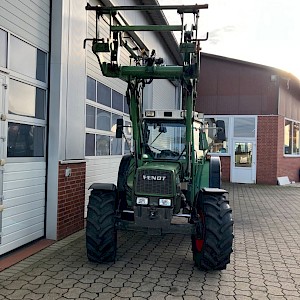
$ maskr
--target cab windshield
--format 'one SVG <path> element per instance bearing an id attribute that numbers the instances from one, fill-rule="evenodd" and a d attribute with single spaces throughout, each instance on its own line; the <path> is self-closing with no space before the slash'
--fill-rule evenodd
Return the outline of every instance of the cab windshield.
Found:
<path id="1" fill-rule="evenodd" d="M 185 148 L 186 128 L 183 123 L 173 122 L 168 122 L 156 120 L 152 120 L 150 121 L 145 121 L 144 126 L 144 131 L 145 141 L 143 149 L 145 154 L 155 159 L 169 159 L 176 160 L 185 158 Z"/>

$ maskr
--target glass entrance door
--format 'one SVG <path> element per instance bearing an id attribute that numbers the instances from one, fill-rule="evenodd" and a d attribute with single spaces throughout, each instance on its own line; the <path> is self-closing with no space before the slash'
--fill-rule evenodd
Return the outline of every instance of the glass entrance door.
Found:
<path id="1" fill-rule="evenodd" d="M 255 141 L 251 140 L 244 141 L 241 139 L 234 139 L 233 144 L 233 150 L 234 148 L 233 156 L 231 160 L 232 164 L 231 171 L 231 182 L 242 183 L 256 183 L 256 145 Z"/>

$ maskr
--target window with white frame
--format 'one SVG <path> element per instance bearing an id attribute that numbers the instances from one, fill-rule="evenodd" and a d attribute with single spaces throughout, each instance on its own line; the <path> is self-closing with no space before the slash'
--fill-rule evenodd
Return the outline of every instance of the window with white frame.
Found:
<path id="1" fill-rule="evenodd" d="M 234 117 L 234 128 L 233 136 L 236 137 L 250 138 L 254 138 L 256 134 L 256 125 L 255 118 L 253 117 Z"/>
<path id="2" fill-rule="evenodd" d="M 284 154 L 291 155 L 300 155 L 300 131 L 299 133 L 300 127 L 300 122 L 285 119 L 284 136 Z"/>
<path id="3" fill-rule="evenodd" d="M 44 82 L 46 81 L 46 53 L 35 47 L 12 35 L 10 37 L 10 64 L 9 66 L 11 70 L 27 76 L 34 79 Z"/>
<path id="4" fill-rule="evenodd" d="M 129 109 L 124 95 L 116 91 L 88 76 L 87 78 L 86 123 L 86 133 L 85 156 L 97 156 L 120 155 L 130 152 L 131 144 L 131 139 L 130 120 L 128 115 Z M 126 139 L 118 139 L 115 137 L 117 120 L 121 118 L 124 120 L 124 132 Z"/>
<path id="5" fill-rule="evenodd" d="M 10 73 L 8 95 L 8 102 L 7 106 L 8 110 L 7 153 L 7 158 L 22 157 L 26 158 L 33 157 L 45 157 L 45 149 L 47 117 L 47 86 L 46 82 L 47 66 L 47 53 L 35 47 L 13 35 L 0 29 L 0 41 L 5 41 L 6 53 L 4 58 L 2 50 L 3 46 L 1 42 L 1 51 L 0 66 L 8 69 Z"/>

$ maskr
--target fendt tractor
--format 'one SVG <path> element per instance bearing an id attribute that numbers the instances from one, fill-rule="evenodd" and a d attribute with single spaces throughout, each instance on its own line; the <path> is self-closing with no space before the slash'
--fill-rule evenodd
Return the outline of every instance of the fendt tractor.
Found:
<path id="1" fill-rule="evenodd" d="M 148 5 L 132 6 L 92 6 L 88 4 L 86 10 L 95 11 L 96 37 L 84 41 L 92 41 L 92 50 L 98 60 L 103 76 L 122 79 L 128 83 L 126 97 L 129 108 L 131 122 L 130 129 L 126 128 L 122 119 L 117 119 L 116 138 L 125 137 L 123 130 L 132 130 L 132 153 L 123 156 L 119 167 L 117 185 L 110 183 L 92 183 L 88 207 L 86 233 L 86 243 L 88 260 L 96 262 L 115 262 L 117 250 L 117 228 L 130 228 L 129 223 L 150 233 L 148 234 L 167 232 L 174 224 L 174 219 L 185 218 L 187 226 L 191 228 L 192 255 L 196 266 L 203 270 L 224 270 L 230 261 L 233 239 L 233 221 L 227 193 L 221 186 L 221 173 L 220 158 L 207 155 L 211 141 L 208 140 L 207 132 L 213 129 L 215 139 L 221 142 L 225 140 L 225 127 L 222 121 L 205 123 L 203 114 L 195 112 L 196 89 L 200 60 L 200 41 L 207 40 L 197 38 L 199 13 L 201 9 L 206 9 L 209 5 L 163 6 Z M 157 78 L 180 82 L 183 110 L 167 110 L 143 109 L 143 88 Z M 149 51 L 143 43 L 136 41 L 137 31 L 181 31 L 181 40 L 179 44 L 179 50 L 182 55 L 182 65 L 165 65 L 162 58 L 156 58 L 155 50 Z M 120 13 L 121 11 L 148 11 L 175 9 L 181 18 L 181 25 L 128 25 Z M 109 28 L 107 37 L 101 37 L 98 30 L 99 22 L 104 20 Z M 127 65 L 121 65 L 119 59 L 121 50 L 129 53 Z M 192 15 L 193 23 L 189 31 L 184 23 L 184 14 Z"/>

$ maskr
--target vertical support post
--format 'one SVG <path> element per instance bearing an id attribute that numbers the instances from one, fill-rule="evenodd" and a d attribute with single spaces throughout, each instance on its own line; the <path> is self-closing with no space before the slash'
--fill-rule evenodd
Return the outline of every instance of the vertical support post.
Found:
<path id="1" fill-rule="evenodd" d="M 137 83 L 135 79 L 134 85 L 136 85 L 132 88 L 130 88 L 131 83 L 128 80 L 128 85 L 127 96 L 130 100 L 130 116 L 132 124 L 133 134 L 134 145 L 135 159 L 136 167 L 139 167 L 141 164 L 141 159 L 139 156 L 141 152 L 141 146 L 140 117 L 141 119 L 140 112 L 140 105 L 137 93 L 138 93 L 138 89 L 136 87 Z"/>

